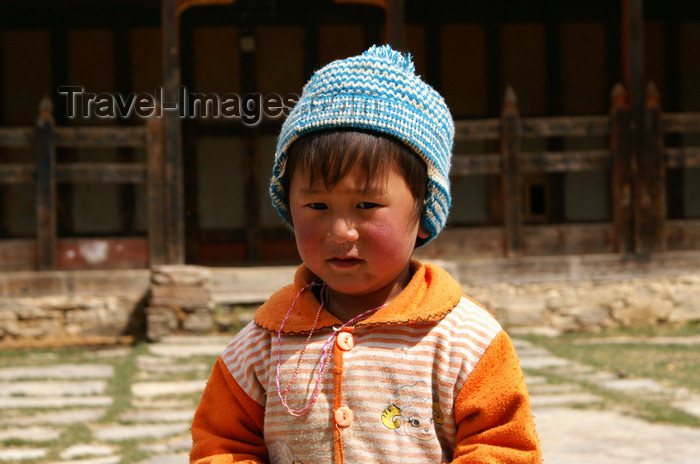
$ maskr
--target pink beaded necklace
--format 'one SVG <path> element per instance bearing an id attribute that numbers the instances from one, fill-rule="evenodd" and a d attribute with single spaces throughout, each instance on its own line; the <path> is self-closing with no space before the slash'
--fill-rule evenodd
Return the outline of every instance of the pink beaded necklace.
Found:
<path id="1" fill-rule="evenodd" d="M 325 294 L 327 290 L 327 284 L 320 282 L 313 282 L 303 287 L 294 300 L 289 310 L 285 316 L 278 331 L 277 350 L 277 359 L 276 382 L 278 395 L 282 404 L 290 415 L 297 417 L 302 417 L 309 413 L 316 402 L 318 397 L 321 385 L 321 381 L 329 363 L 331 351 L 329 349 L 342 329 L 356 324 L 369 317 L 381 308 L 385 307 L 389 303 L 386 303 L 378 307 L 368 310 L 346 322 L 339 327 L 333 327 L 333 332 L 324 343 L 319 364 L 319 371 L 312 397 L 308 404 L 304 407 L 300 409 L 294 409 L 289 406 L 287 402 L 288 393 L 298 374 L 309 343 L 318 322 L 321 312 L 325 305 Z M 321 286 L 320 296 L 321 302 L 318 309 L 310 332 L 307 338 L 298 360 L 295 371 L 289 383 L 283 393 L 280 386 L 281 348 L 281 337 L 283 328 L 296 304 L 304 291 L 315 286 Z"/>

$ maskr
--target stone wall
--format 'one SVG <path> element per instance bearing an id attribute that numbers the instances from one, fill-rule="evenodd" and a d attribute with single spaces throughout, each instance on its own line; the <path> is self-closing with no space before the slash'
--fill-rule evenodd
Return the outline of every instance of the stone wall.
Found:
<path id="1" fill-rule="evenodd" d="M 147 334 L 148 340 L 159 340 L 164 336 L 175 332 L 196 333 L 207 333 L 214 330 L 214 323 L 213 316 L 215 307 L 211 297 L 210 285 L 211 279 L 211 272 L 208 268 L 197 266 L 162 266 L 153 269 L 151 277 L 151 287 L 150 300 L 146 310 Z"/>
<path id="2" fill-rule="evenodd" d="M 101 342 L 109 343 L 124 337 L 158 340 L 166 335 L 176 333 L 202 334 L 228 331 L 249 321 L 253 311 L 242 311 L 236 306 L 261 303 L 273 292 L 292 281 L 295 267 L 208 268 L 197 266 L 160 266 L 152 270 L 120 271 L 26 272 L 0 273 L 0 348 L 36 343 L 68 342 L 72 344 Z M 627 325 L 700 322 L 700 257 L 685 253 L 664 255 L 648 261 L 626 261 L 610 256 L 453 261 L 440 263 L 461 282 L 466 293 L 489 309 L 505 327 L 512 331 L 520 330 L 553 333 L 588 330 Z"/>
<path id="3" fill-rule="evenodd" d="M 46 344 L 103 343 L 113 343 L 132 338 L 145 330 L 145 319 L 143 310 L 149 288 L 149 270 L 120 270 L 116 271 L 62 271 L 40 272 L 14 272 L 0 273 L 0 347 L 27 346 Z"/>
<path id="4" fill-rule="evenodd" d="M 464 286 L 465 292 L 491 310 L 505 327 L 526 331 L 568 332 L 634 325 L 651 325 L 667 323 L 700 322 L 700 274 L 664 278 L 636 278 L 620 281 L 599 281 L 587 280 L 572 282 L 527 283 L 513 284 L 501 283 Z"/>
<path id="5" fill-rule="evenodd" d="M 292 281 L 295 267 L 258 267 L 221 269 L 196 266 L 173 265 L 155 267 L 152 273 L 150 299 L 146 310 L 147 338 L 152 341 L 160 340 L 163 336 L 174 333 L 204 334 L 214 332 L 226 332 L 249 321 L 252 315 L 251 311 L 236 310 L 237 305 L 255 305 L 265 301 L 270 294 Z"/>
<path id="6" fill-rule="evenodd" d="M 633 325 L 700 322 L 700 269 L 684 254 L 667 254 L 662 261 L 620 261 L 614 257 L 604 256 L 512 259 L 499 262 L 495 260 L 446 261 L 438 262 L 462 283 L 464 292 L 489 309 L 506 329 L 518 331 L 557 333 Z M 221 310 L 237 303 L 257 303 L 265 300 L 267 296 L 293 279 L 294 267 L 221 269 L 211 269 L 188 266 L 167 266 L 153 270 L 151 307 L 147 308 L 149 339 L 156 340 L 169 333 L 176 332 L 203 333 L 230 328 L 232 313 Z"/>
<path id="7" fill-rule="evenodd" d="M 700 255 L 696 252 L 667 252 L 644 258 L 623 258 L 613 255 L 590 255 L 551 257 L 534 257 L 500 260 L 466 260 L 441 263 L 462 282 L 465 292 L 491 310 L 506 328 L 530 331 L 567 332 L 633 325 L 650 325 L 668 323 L 700 323 Z"/>

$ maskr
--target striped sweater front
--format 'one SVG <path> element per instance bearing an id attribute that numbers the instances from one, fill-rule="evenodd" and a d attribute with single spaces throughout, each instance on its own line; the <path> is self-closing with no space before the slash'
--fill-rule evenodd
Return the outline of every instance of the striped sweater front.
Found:
<path id="1" fill-rule="evenodd" d="M 257 312 L 255 320 L 238 333 L 221 356 L 212 376 L 229 376 L 223 381 L 209 382 L 193 424 L 192 463 L 237 462 L 310 463 L 346 462 L 351 463 L 441 463 L 490 451 L 496 458 L 504 454 L 517 459 L 468 462 L 539 462 L 539 450 L 520 370 L 509 340 L 491 314 L 463 295 L 459 286 L 442 268 L 413 262 L 413 278 L 404 291 L 389 305 L 355 326 L 336 330 L 342 323 L 324 312 L 313 335 L 308 336 L 318 303 L 312 293 L 303 294 L 278 339 L 281 321 L 294 298 L 313 277 L 304 266 L 298 272 L 294 284 L 277 293 Z M 258 455 L 236 449 L 237 428 L 255 428 L 232 419 L 225 434 L 226 425 L 203 416 L 217 405 L 236 403 L 230 414 L 239 416 L 246 405 L 253 405 L 244 413 L 260 416 L 251 420 L 259 430 Z M 322 353 L 330 336 L 334 342 L 329 347 L 329 365 L 314 396 Z M 286 394 L 287 406 L 300 410 L 315 397 L 315 404 L 306 415 L 297 418 L 289 413 L 280 401 L 280 391 Z M 486 362 L 496 369 L 476 376 L 486 354 L 504 362 Z M 505 409 L 503 423 L 491 425 L 488 416 Z M 502 390 L 471 395 L 469 389 L 488 389 L 497 387 Z M 473 377 L 486 378 L 477 385 L 471 385 Z M 500 437 L 498 432 L 516 436 L 516 440 Z M 218 433 L 225 440 L 212 447 Z M 234 386 L 231 390 L 216 387 L 222 383 Z M 509 452 L 510 440 L 516 449 Z M 485 394 L 491 400 L 478 400 Z"/>

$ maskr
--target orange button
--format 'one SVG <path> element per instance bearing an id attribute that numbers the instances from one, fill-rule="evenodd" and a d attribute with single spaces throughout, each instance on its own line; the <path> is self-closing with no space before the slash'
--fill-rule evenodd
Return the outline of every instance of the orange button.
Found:
<path id="1" fill-rule="evenodd" d="M 347 332 L 342 332 L 338 334 L 336 341 L 338 348 L 344 351 L 348 351 L 352 350 L 355 345 L 353 335 Z"/>
<path id="2" fill-rule="evenodd" d="M 344 406 L 337 409 L 334 414 L 335 421 L 337 425 L 343 427 L 347 427 L 351 425 L 353 421 L 353 413 L 351 409 Z"/>

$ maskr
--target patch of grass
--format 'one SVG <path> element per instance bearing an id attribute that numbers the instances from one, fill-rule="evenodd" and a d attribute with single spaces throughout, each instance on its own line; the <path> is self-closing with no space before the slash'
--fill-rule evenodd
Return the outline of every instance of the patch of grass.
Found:
<path id="1" fill-rule="evenodd" d="M 25 367 L 40 366 L 57 362 L 66 363 L 76 363 L 85 362 L 83 355 L 84 350 L 76 348 L 61 348 L 54 350 L 43 349 L 39 350 L 35 349 L 0 350 L 0 357 L 3 367 L 21 366 Z"/>
<path id="2" fill-rule="evenodd" d="M 644 396 L 640 396 L 612 390 L 604 388 L 588 382 L 581 382 L 588 391 L 605 399 L 605 403 L 607 407 L 615 407 L 624 411 L 651 422 L 662 423 L 670 423 L 695 427 L 700 427 L 700 418 L 675 408 L 670 405 L 670 399 L 650 399 Z"/>
<path id="3" fill-rule="evenodd" d="M 700 394 L 700 344 L 648 344 L 648 337 L 700 337 L 700 324 L 647 327 L 633 327 L 606 330 L 601 332 L 568 334 L 557 337 L 529 336 L 522 337 L 539 346 L 547 349 L 555 356 L 568 359 L 584 365 L 592 366 L 595 370 L 614 373 L 623 378 L 650 378 L 665 386 L 685 389 Z M 700 427 L 700 418 L 675 408 L 671 404 L 674 399 L 669 394 L 661 393 L 624 392 L 604 388 L 583 377 L 573 377 L 567 372 L 554 369 L 527 370 L 530 375 L 544 376 L 549 383 L 576 383 L 585 390 L 602 398 L 604 407 L 614 407 L 643 418 L 651 422 L 663 422 L 696 427 Z M 582 407 L 599 407 L 599 403 Z"/>
<path id="4" fill-rule="evenodd" d="M 556 337 L 550 337 L 550 339 L 564 342 L 576 340 L 585 340 L 595 338 L 634 337 L 642 338 L 657 337 L 677 337 L 700 336 L 700 323 L 668 323 L 656 325 L 635 325 L 620 327 L 605 328 L 594 332 L 576 332 L 566 333 Z M 526 336 L 534 338 L 542 339 L 547 337 L 533 336 Z"/>
<path id="5" fill-rule="evenodd" d="M 595 367 L 597 369 L 617 373 L 621 376 L 627 376 L 641 378 L 648 378 L 677 387 L 683 387 L 700 394 L 700 345 L 652 345 L 641 343 L 607 343 L 603 340 L 588 344 L 575 343 L 564 339 L 540 339 L 534 342 L 546 348 L 555 355 Z"/>
<path id="6" fill-rule="evenodd" d="M 131 464 L 143 461 L 149 457 L 150 453 L 139 448 L 145 442 L 137 440 L 128 440 L 126 441 L 120 442 L 120 451 L 121 457 L 120 464 Z"/>
<path id="7" fill-rule="evenodd" d="M 61 436 L 60 441 L 61 445 L 65 447 L 81 443 L 91 443 L 93 440 L 92 432 L 86 424 L 74 424 L 69 427 L 67 427 Z"/>
<path id="8" fill-rule="evenodd" d="M 114 399 L 112 404 L 100 421 L 102 423 L 106 423 L 118 421 L 120 415 L 127 410 L 131 408 L 131 385 L 134 377 L 138 371 L 136 357 L 147 352 L 147 347 L 142 343 L 133 347 L 131 356 L 124 358 L 106 359 L 102 362 L 110 362 L 114 368 L 114 375 L 109 384 L 106 393 Z"/>
<path id="9" fill-rule="evenodd" d="M 29 445 L 37 446 L 37 442 L 21 439 L 13 438 L 1 441 L 0 440 L 0 444 L 5 448 L 17 447 Z"/>
<path id="10" fill-rule="evenodd" d="M 1 367 L 39 366 L 68 363 L 72 364 L 95 363 L 110 365 L 114 368 L 114 375 L 108 379 L 107 389 L 104 394 L 114 399 L 112 405 L 106 408 L 106 413 L 99 419 L 98 424 L 125 424 L 121 419 L 123 413 L 133 409 L 131 387 L 139 370 L 137 358 L 142 355 L 149 355 L 148 345 L 144 343 L 136 343 L 124 355 L 102 356 L 96 350 L 87 348 L 59 348 L 50 350 L 34 349 L 6 351 L 0 350 Z M 0 447 L 47 448 L 47 455 L 43 458 L 22 460 L 27 464 L 35 464 L 61 461 L 60 455 L 61 451 L 78 444 L 94 443 L 95 439 L 90 424 L 71 424 L 64 427 L 57 426 L 63 430 L 59 439 L 38 443 L 27 440 L 8 440 L 0 443 Z M 129 440 L 106 444 L 114 447 L 115 453 L 121 456 L 120 464 L 133 464 L 142 462 L 154 453 L 140 447 L 145 443 L 156 443 L 161 439 L 147 439 L 145 440 Z M 217 356 L 202 356 L 195 359 L 168 359 L 163 362 L 184 363 L 200 362 L 203 368 L 193 372 L 187 371 L 180 375 L 164 374 L 164 380 L 192 380 L 208 376 L 210 370 Z M 25 416 L 58 411 L 54 408 L 32 408 L 19 411 L 9 411 L 8 414 Z M 194 406 L 198 403 L 200 394 L 190 394 L 182 396 Z M 149 378 L 149 381 L 158 379 Z"/>
<path id="11" fill-rule="evenodd" d="M 548 384 L 572 384 L 580 386 L 581 390 L 597 396 L 602 400 L 598 402 L 588 402 L 571 405 L 578 409 L 597 410 L 616 409 L 624 413 L 638 417 L 650 422 L 663 423 L 669 423 L 694 427 L 700 427 L 700 418 L 672 407 L 669 398 L 658 397 L 653 399 L 645 396 L 630 395 L 623 392 L 607 389 L 599 386 L 592 382 L 581 379 L 573 378 L 569 375 L 546 369 L 527 369 L 526 373 L 546 378 Z"/>

